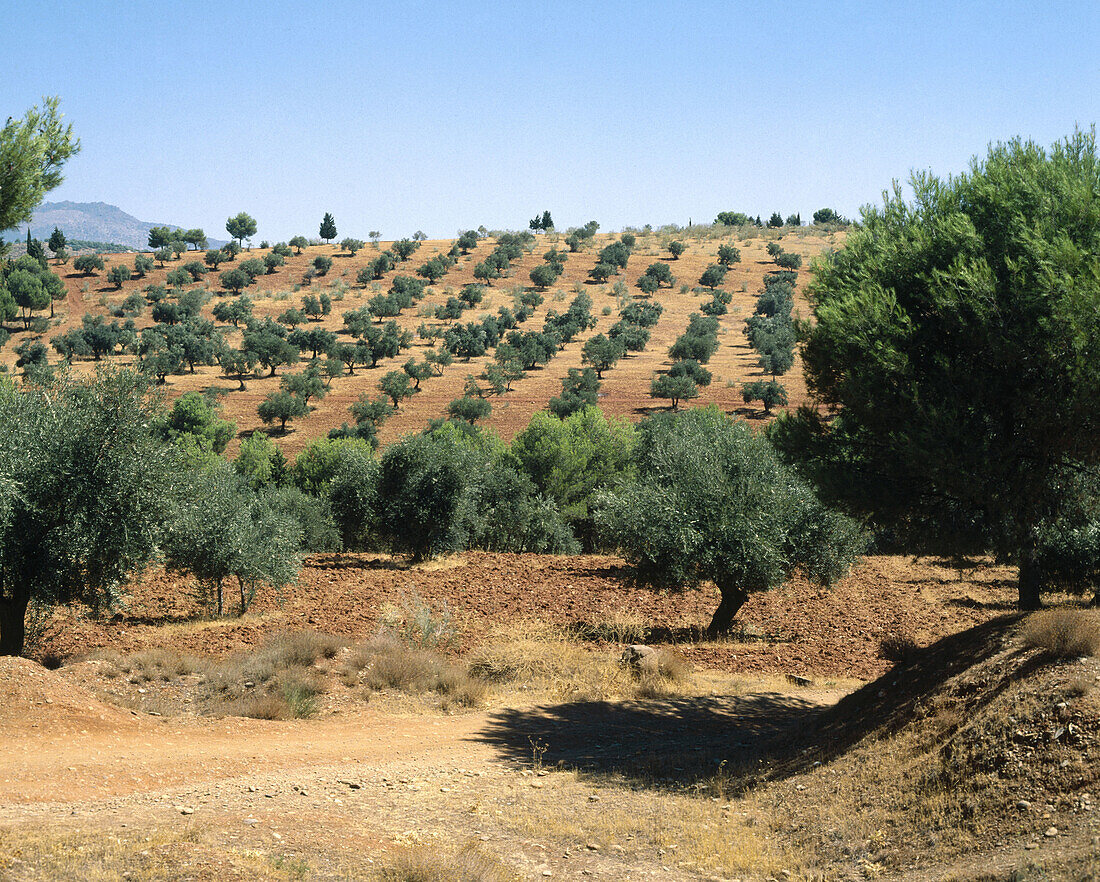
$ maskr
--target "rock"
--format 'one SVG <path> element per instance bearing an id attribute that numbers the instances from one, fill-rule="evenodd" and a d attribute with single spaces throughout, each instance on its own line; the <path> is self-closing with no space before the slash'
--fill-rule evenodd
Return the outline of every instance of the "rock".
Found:
<path id="1" fill-rule="evenodd" d="M 1044 832 L 1044 836 L 1051 838 L 1056 837 L 1059 833 L 1058 829 L 1052 825 Z"/>
<path id="2" fill-rule="evenodd" d="M 1031 804 L 1028 800 L 1022 799 L 1016 803 L 1017 809 L 1024 811 L 1031 809 Z"/>
<path id="3" fill-rule="evenodd" d="M 194 813 L 194 809 L 188 806 L 176 806 L 177 809 L 181 815 L 190 815 Z"/>
<path id="4" fill-rule="evenodd" d="M 251 818 L 247 818 L 242 822 L 247 825 L 251 826 L 255 825 L 259 823 L 257 819 L 249 817 Z"/>
<path id="5" fill-rule="evenodd" d="M 592 841 L 586 843 L 586 849 L 593 851 L 600 851 L 600 845 Z"/>
<path id="6" fill-rule="evenodd" d="M 596 794 L 592 794 L 588 796 L 588 802 L 596 802 L 600 801 L 600 796 Z"/>
<path id="7" fill-rule="evenodd" d="M 786 674 L 786 680 L 793 685 L 804 687 L 808 687 L 812 685 L 812 680 L 806 677 L 790 674 Z"/>
<path id="8" fill-rule="evenodd" d="M 636 644 L 627 646 L 620 657 L 620 664 L 638 671 L 655 671 L 659 663 L 658 652 L 656 648 L 646 645 Z"/>

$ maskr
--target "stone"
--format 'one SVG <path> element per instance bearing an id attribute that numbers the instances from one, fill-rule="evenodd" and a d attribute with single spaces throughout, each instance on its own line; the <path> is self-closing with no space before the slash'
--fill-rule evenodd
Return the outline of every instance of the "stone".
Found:
<path id="1" fill-rule="evenodd" d="M 640 644 L 626 646 L 620 657 L 620 664 L 638 671 L 655 671 L 659 663 L 658 652 L 656 648 Z"/>
<path id="2" fill-rule="evenodd" d="M 1044 832 L 1044 836 L 1051 838 L 1056 837 L 1059 833 L 1058 828 L 1051 826 Z"/>

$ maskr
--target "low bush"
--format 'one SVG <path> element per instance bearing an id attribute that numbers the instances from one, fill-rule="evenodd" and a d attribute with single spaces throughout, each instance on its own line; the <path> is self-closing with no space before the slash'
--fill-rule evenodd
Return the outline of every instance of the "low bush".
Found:
<path id="1" fill-rule="evenodd" d="M 1054 609 L 1034 613 L 1026 619 L 1020 634 L 1025 647 L 1042 650 L 1054 658 L 1073 658 L 1100 654 L 1100 612 L 1072 609 Z"/>

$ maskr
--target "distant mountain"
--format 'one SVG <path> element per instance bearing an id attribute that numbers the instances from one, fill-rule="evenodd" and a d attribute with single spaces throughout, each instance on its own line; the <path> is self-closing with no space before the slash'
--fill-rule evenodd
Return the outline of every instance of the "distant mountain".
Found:
<path id="1" fill-rule="evenodd" d="M 25 239 L 28 225 L 32 236 L 45 242 L 57 226 L 69 240 L 88 240 L 126 245 L 138 250 L 147 248 L 148 232 L 152 226 L 167 226 L 171 229 L 181 229 L 177 225 L 143 221 L 137 219 L 116 206 L 102 202 L 86 203 L 64 202 L 43 202 L 34 213 L 30 224 L 24 224 L 3 234 L 4 238 L 9 242 Z M 220 247 L 226 241 L 208 238 L 210 247 Z"/>

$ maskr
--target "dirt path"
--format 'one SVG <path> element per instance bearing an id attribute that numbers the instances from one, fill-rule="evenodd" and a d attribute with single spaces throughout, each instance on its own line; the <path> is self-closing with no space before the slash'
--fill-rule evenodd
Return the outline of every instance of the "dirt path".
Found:
<path id="1" fill-rule="evenodd" d="M 622 846 L 601 838 L 590 818 L 608 813 L 599 803 L 600 778 L 557 769 L 553 764 L 590 765 L 637 733 L 632 750 L 699 750 L 702 742 L 724 743 L 739 721 L 759 735 L 760 707 L 752 696 L 698 699 L 698 707 L 675 701 L 577 705 L 572 711 L 506 708 L 455 715 L 395 713 L 372 706 L 310 720 L 272 722 L 238 718 L 157 717 L 108 706 L 64 675 L 21 660 L 7 660 L 0 668 L 0 685 L 6 700 L 0 708 L 0 879 L 311 879 L 369 878 L 376 864 L 405 852 L 448 853 L 471 844 L 530 878 L 699 879 L 699 873 L 672 864 L 651 840 Z M 543 819 L 561 815 L 578 833 L 539 829 Z M 798 701 L 789 709 L 805 711 L 812 703 Z"/>

